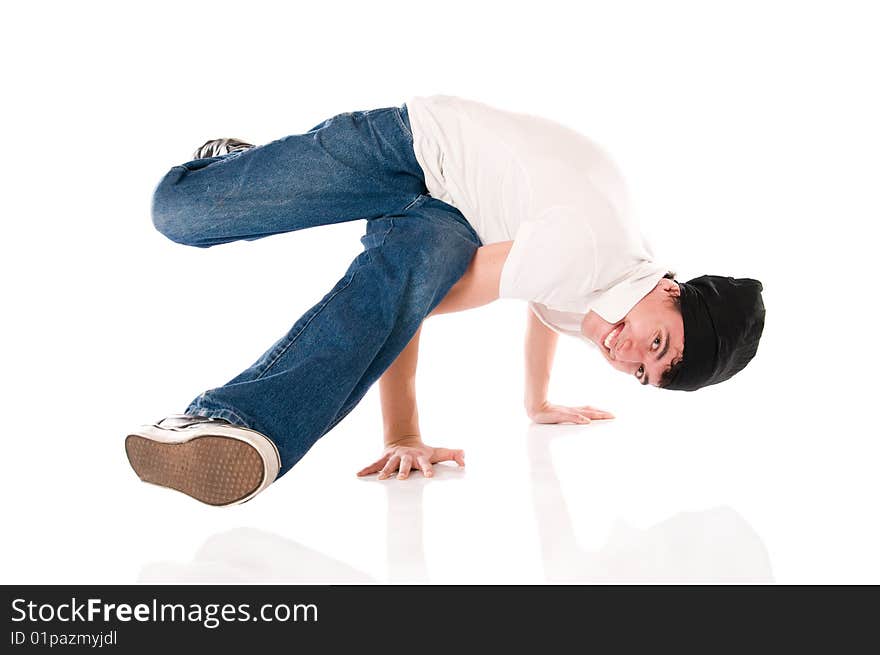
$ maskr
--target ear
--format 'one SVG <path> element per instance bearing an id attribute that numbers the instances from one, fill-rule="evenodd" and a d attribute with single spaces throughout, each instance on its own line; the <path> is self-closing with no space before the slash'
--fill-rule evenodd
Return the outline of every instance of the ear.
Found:
<path id="1" fill-rule="evenodd" d="M 678 283 L 674 280 L 663 278 L 658 283 L 657 287 L 661 291 L 672 297 L 679 297 L 681 292 Z"/>

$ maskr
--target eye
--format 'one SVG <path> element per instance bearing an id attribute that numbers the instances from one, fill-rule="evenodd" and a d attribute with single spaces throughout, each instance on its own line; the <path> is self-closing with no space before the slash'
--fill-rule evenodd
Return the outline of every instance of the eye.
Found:
<path id="1" fill-rule="evenodd" d="M 655 350 L 659 349 L 660 346 L 662 341 L 661 337 L 659 335 L 653 340 L 652 345 L 652 349 Z"/>
<path id="2" fill-rule="evenodd" d="M 636 378 L 641 380 L 644 374 L 644 366 L 640 365 L 637 370 L 635 374 Z"/>

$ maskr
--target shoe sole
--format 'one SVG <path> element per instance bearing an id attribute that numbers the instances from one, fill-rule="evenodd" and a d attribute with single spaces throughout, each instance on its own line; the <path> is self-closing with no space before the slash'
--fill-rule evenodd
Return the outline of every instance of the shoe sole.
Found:
<path id="1" fill-rule="evenodd" d="M 195 436 L 187 441 L 177 442 L 164 442 L 138 435 L 128 435 L 125 442 L 125 448 L 130 464 L 141 480 L 179 491 L 209 505 L 219 506 L 239 503 L 247 500 L 262 488 L 267 477 L 263 457 L 253 445 L 236 438 L 212 435 Z"/>

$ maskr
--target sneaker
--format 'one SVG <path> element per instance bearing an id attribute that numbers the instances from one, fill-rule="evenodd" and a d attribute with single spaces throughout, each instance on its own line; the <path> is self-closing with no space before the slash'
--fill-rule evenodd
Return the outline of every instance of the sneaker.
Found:
<path id="1" fill-rule="evenodd" d="M 211 139 L 205 143 L 194 152 L 193 159 L 199 159 L 219 156 L 238 151 L 246 150 L 254 147 L 254 145 L 238 139 L 232 138 Z"/>
<path id="2" fill-rule="evenodd" d="M 281 462 L 277 448 L 271 440 L 257 431 L 233 424 L 223 419 L 197 416 L 173 415 L 154 424 L 141 426 L 126 437 L 125 448 L 130 464 L 141 480 L 182 492 L 204 503 L 217 506 L 228 506 L 248 501 L 272 483 L 277 476 Z"/>

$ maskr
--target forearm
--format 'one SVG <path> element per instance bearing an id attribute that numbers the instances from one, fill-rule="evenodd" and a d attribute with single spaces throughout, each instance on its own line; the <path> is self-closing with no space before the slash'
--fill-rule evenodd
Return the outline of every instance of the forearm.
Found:
<path id="1" fill-rule="evenodd" d="M 379 381 L 385 444 L 387 445 L 404 437 L 420 436 L 415 383 L 421 325 L 411 340 L 388 369 L 384 372 Z"/>
<path id="2" fill-rule="evenodd" d="M 547 399 L 550 376 L 559 335 L 542 323 L 530 308 L 526 308 L 528 313 L 525 343 L 525 383 L 524 404 L 527 414 L 531 412 L 542 405 Z"/>

